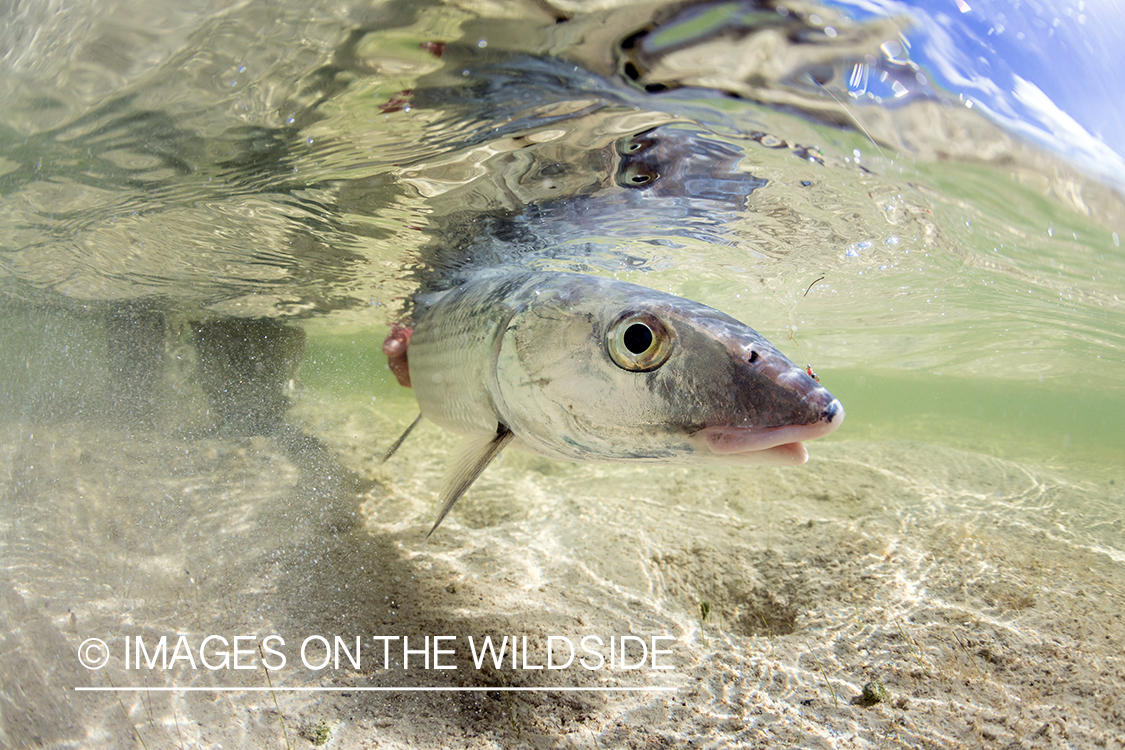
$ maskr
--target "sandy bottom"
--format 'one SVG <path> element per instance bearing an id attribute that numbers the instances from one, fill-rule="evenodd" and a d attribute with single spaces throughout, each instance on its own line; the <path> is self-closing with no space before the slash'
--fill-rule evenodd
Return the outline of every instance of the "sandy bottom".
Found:
<path id="1" fill-rule="evenodd" d="M 309 396 L 291 412 L 292 429 L 271 437 L 178 436 L 75 424 L 0 426 L 0 747 L 163 748 L 647 748 L 716 747 L 1125 748 L 1125 504 L 1120 483 L 1070 481 L 1049 470 L 921 444 L 841 442 L 814 444 L 808 467 L 700 470 L 565 465 L 515 453 L 503 456 L 428 541 L 436 490 L 457 439 L 425 426 L 384 466 L 376 456 L 412 416 L 403 405 L 380 414 L 368 403 L 316 402 Z M 519 658 L 475 664 L 484 637 L 519 643 Z M 76 687 L 237 687 L 237 691 L 83 692 Z M 359 660 L 319 665 L 337 636 Z M 880 702 L 865 702 L 860 694 L 876 680 L 886 689 Z M 550 641 L 553 667 L 578 651 L 566 668 L 542 669 Z M 374 688 L 448 688 L 443 691 L 370 691 Z M 137 665 L 137 641 L 155 666 Z M 223 642 L 242 651 L 223 662 Z"/>

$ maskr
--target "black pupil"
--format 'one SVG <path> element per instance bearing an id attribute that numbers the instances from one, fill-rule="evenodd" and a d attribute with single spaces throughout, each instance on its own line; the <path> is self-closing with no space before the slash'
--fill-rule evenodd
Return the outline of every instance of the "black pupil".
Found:
<path id="1" fill-rule="evenodd" d="M 652 344 L 653 340 L 653 335 L 648 326 L 640 323 L 633 323 L 626 330 L 623 337 L 623 343 L 630 353 L 637 355 L 641 354 L 648 350 Z"/>

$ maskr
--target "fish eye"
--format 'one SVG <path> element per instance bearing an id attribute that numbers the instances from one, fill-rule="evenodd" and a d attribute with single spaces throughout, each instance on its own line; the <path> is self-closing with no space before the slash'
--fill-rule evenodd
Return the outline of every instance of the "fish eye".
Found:
<path id="1" fill-rule="evenodd" d="M 625 165 L 618 171 L 617 178 L 618 184 L 624 187 L 631 188 L 639 188 L 647 185 L 653 182 L 659 178 L 659 173 L 647 164 L 639 162 Z"/>
<path id="2" fill-rule="evenodd" d="M 667 361 L 672 351 L 672 340 L 671 333 L 660 319 L 650 313 L 627 312 L 621 316 L 608 329 L 606 335 L 607 350 L 615 364 L 626 370 L 640 372 L 655 370 Z"/>

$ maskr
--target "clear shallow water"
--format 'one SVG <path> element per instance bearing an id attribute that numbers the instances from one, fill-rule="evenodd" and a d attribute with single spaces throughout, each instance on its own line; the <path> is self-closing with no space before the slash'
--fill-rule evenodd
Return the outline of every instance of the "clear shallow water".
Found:
<path id="1" fill-rule="evenodd" d="M 786 13 L 723 4 L 698 17 L 646 6 L 585 16 L 530 5 L 476 11 L 452 6 L 245 5 L 228 9 L 119 5 L 82 19 L 24 6 L 7 30 L 0 143 L 0 389 L 5 419 L 4 478 L 5 684 L 27 696 L 4 711 L 4 743 L 104 746 L 276 743 L 285 732 L 264 695 L 126 695 L 122 703 L 65 692 L 76 685 L 131 682 L 137 673 L 85 671 L 71 656 L 85 637 L 101 637 L 119 652 L 126 636 L 225 633 L 435 634 L 636 632 L 673 634 L 681 648 L 673 675 L 617 674 L 628 685 L 678 684 L 682 711 L 655 697 L 506 702 L 500 697 L 280 696 L 292 734 L 327 722 L 343 745 L 377 736 L 409 746 L 534 742 L 566 746 L 662 741 L 836 743 L 849 732 L 868 744 L 955 746 L 995 740 L 1113 742 L 1119 697 L 1125 361 L 1121 198 L 1092 178 L 1091 145 L 1059 157 L 1016 139 L 980 112 L 1050 145 L 1041 116 L 1003 108 L 1005 85 L 968 108 L 951 72 L 967 62 L 930 41 L 957 24 L 848 19 L 832 9 L 790 6 Z M 427 428 L 384 467 L 377 456 L 413 416 L 410 393 L 393 385 L 377 347 L 419 278 L 466 252 L 508 260 L 513 246 L 536 266 L 612 275 L 709 303 L 751 324 L 803 365 L 807 361 L 848 408 L 848 420 L 803 469 L 714 472 L 566 466 L 515 454 L 490 469 L 433 543 L 421 539 L 454 439 Z M 433 676 L 368 670 L 278 672 L 289 685 L 425 684 Z M 263 673 L 146 672 L 153 683 L 262 685 Z M 879 675 L 907 704 L 866 714 L 843 699 Z M 1050 724 L 1054 686 L 1080 687 L 1069 727 Z M 512 685 L 528 675 L 464 669 L 458 684 Z M 1068 669 L 1073 682 L 1045 682 L 1041 674 Z"/>

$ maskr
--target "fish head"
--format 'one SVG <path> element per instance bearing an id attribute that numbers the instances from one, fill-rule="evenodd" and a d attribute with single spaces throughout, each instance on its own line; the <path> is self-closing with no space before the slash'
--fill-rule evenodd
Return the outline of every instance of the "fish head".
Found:
<path id="1" fill-rule="evenodd" d="M 704 304 L 627 283 L 575 274 L 558 274 L 540 284 L 507 323 L 497 350 L 494 404 L 503 420 L 525 447 L 542 454 L 564 459 L 688 463 L 804 463 L 809 456 L 802 441 L 832 433 L 844 418 L 844 409 L 835 397 L 752 328 Z"/>

